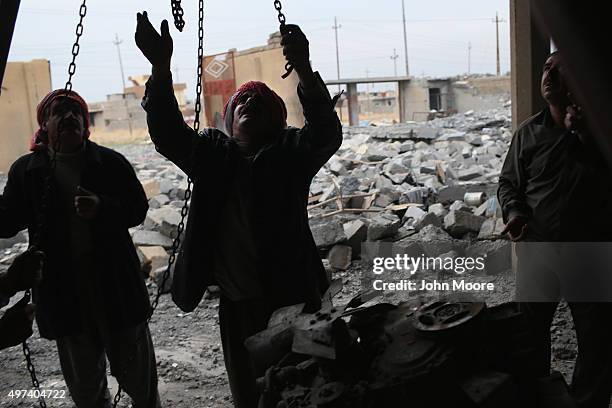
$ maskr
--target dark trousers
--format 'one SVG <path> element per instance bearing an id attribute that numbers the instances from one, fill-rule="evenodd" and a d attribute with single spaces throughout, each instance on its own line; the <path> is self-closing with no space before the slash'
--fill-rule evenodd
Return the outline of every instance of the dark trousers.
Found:
<path id="1" fill-rule="evenodd" d="M 112 374 L 116 377 L 125 391 L 132 399 L 134 408 L 161 408 L 157 385 L 158 381 L 157 376 L 155 355 L 151 338 L 147 324 L 143 323 L 138 326 L 114 334 L 107 333 L 89 332 L 78 335 L 64 337 L 57 339 L 57 344 L 62 372 L 72 398 L 78 408 L 109 408 L 113 405 L 107 385 L 106 368 L 106 357 L 109 360 Z"/>
<path id="2" fill-rule="evenodd" d="M 578 344 L 578 354 L 573 375 L 570 392 L 580 408 L 608 408 L 612 394 L 612 327 L 610 320 L 612 309 L 612 303 L 569 303 L 571 310 L 577 334 Z M 551 350 L 550 328 L 558 302 L 527 302 L 520 305 L 529 320 L 536 350 L 531 373 L 537 377 L 548 376 L 550 372 Z"/>
<path id="3" fill-rule="evenodd" d="M 247 338 L 265 329 L 271 314 L 269 307 L 262 301 L 232 301 L 222 295 L 220 301 L 219 311 L 220 331 L 226 369 L 235 408 L 253 408 L 258 406 L 259 392 L 256 386 L 256 379 L 265 373 L 257 371 L 250 358 L 244 343 Z"/>

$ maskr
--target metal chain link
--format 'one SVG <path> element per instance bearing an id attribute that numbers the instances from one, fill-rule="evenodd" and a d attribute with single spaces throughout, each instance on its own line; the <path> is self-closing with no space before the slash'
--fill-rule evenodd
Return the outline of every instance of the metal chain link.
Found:
<path id="1" fill-rule="evenodd" d="M 56 163 L 56 155 L 61 146 L 59 138 L 54 143 L 53 149 L 48 168 L 48 172 L 45 178 L 40 210 L 37 218 L 38 228 L 33 240 L 33 245 L 42 250 L 43 238 L 45 228 L 47 224 L 47 218 L 50 205 L 51 192 Z M 76 64 L 75 62 L 80 50 L 79 41 L 83 33 L 84 28 L 83 23 L 87 11 L 86 0 L 84 0 L 79 9 L 79 16 L 80 18 L 75 30 L 76 38 L 71 50 L 72 60 L 69 65 L 68 72 L 69 76 L 65 86 L 66 93 L 72 89 L 72 78 L 76 71 Z M 26 360 L 26 366 L 31 378 L 32 384 L 35 389 L 39 390 L 40 383 L 37 378 L 35 367 L 32 361 L 31 351 L 27 342 L 26 340 L 22 344 L 23 353 Z M 39 404 L 41 408 L 48 408 L 41 392 L 39 399 Z M 29 303 L 32 296 L 31 289 L 25 291 L 24 298 L 27 298 Z"/>
<path id="2" fill-rule="evenodd" d="M 280 24 L 281 31 L 281 35 L 283 30 L 283 29 L 286 24 L 286 18 L 282 11 L 282 5 L 280 1 L 281 0 L 274 0 L 274 6 L 278 13 L 278 20 Z M 291 73 L 293 70 L 293 66 L 288 61 L 285 65 L 285 69 L 286 71 L 281 77 L 284 79 L 288 77 Z"/>
<path id="3" fill-rule="evenodd" d="M 72 48 L 72 60 L 69 66 L 68 71 L 69 77 L 65 85 L 65 88 L 67 91 L 72 90 L 72 78 L 76 70 L 76 66 L 75 61 L 80 49 L 79 40 L 83 33 L 83 21 L 87 11 L 86 0 L 84 0 L 79 9 L 79 13 L 80 19 L 77 25 L 75 30 L 76 38 Z"/>
<path id="4" fill-rule="evenodd" d="M 178 225 L 172 246 L 172 252 L 168 260 L 167 266 L 162 276 L 162 280 L 157 289 L 156 295 L 151 305 L 150 311 L 147 320 L 148 325 L 163 293 L 181 245 L 181 239 L 185 226 L 185 221 L 189 211 L 189 203 L 192 193 L 192 179 L 188 176 L 187 178 L 188 184 L 184 194 L 184 203 L 181 212 L 181 219 Z M 202 106 L 201 102 L 203 69 L 202 68 L 203 55 L 204 29 L 203 25 L 204 17 L 204 0 L 199 0 L 198 29 L 197 81 L 196 88 L 195 116 L 193 129 L 198 133 L 200 125 L 200 117 Z M 119 383 L 117 392 L 114 397 L 113 402 L 113 408 L 116 408 L 122 397 L 122 388 Z M 127 376 L 127 369 L 136 357 L 135 352 L 130 355 L 123 371 L 123 377 Z M 134 347 L 137 347 L 143 339 L 142 333 L 135 343 Z M 193 166 L 195 149 L 193 149 L 191 163 Z M 180 3 L 180 0 L 172 0 L 174 15 L 174 2 Z M 181 10 L 181 21 L 182 19 L 182 8 Z M 185 25 L 183 21 L 181 28 Z M 175 20 L 175 25 L 177 24 L 177 20 Z"/>
<path id="5" fill-rule="evenodd" d="M 181 0 L 171 0 L 172 14 L 174 18 L 174 23 L 176 28 L 181 32 L 183 30 L 185 23 L 183 18 L 184 12 L 181 5 Z"/>

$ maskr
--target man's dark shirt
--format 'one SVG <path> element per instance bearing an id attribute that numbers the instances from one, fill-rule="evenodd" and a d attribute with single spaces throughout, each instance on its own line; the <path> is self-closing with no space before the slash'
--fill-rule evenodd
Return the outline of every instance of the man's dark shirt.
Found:
<path id="1" fill-rule="evenodd" d="M 214 283 L 220 284 L 225 295 L 236 300 L 254 296 L 262 296 L 272 310 L 279 307 L 304 302 L 311 311 L 319 308 L 321 295 L 328 287 L 327 277 L 309 227 L 307 208 L 310 183 L 317 172 L 338 149 L 342 141 L 342 129 L 334 109 L 334 103 L 319 75 L 313 89 L 297 89 L 306 122 L 303 128 L 286 128 L 268 145 L 262 148 L 252 160 L 248 183 L 240 181 L 245 175 L 245 158 L 236 141 L 217 129 L 209 128 L 198 134 L 185 123 L 173 93 L 171 78 L 150 78 L 142 105 L 146 110 L 150 136 L 159 152 L 180 167 L 195 182 L 184 240 L 178 255 L 173 281 L 172 295 L 176 304 L 185 311 L 193 310 L 198 304 L 207 286 Z M 235 257 L 252 258 L 245 249 L 235 252 L 235 244 L 230 248 L 219 248 L 227 226 L 227 211 L 236 206 L 237 194 L 250 204 L 245 212 L 249 227 L 244 230 L 254 245 L 254 267 L 225 276 L 237 283 L 241 273 L 249 274 L 243 285 L 228 285 L 229 280 L 218 279 L 220 255 L 226 260 L 230 251 Z M 263 293 L 257 295 L 247 283 L 254 278 L 260 283 Z M 238 180 L 241 192 L 235 189 Z"/>
<path id="2" fill-rule="evenodd" d="M 74 206 L 66 207 L 67 203 L 57 182 L 53 179 L 48 200 L 49 216 L 43 232 L 40 248 L 46 255 L 42 273 L 42 282 L 33 292 L 38 327 L 42 338 L 53 339 L 83 333 L 81 310 L 83 297 L 100 308 L 102 318 L 107 319 L 111 330 L 116 331 L 135 326 L 145 321 L 150 309 L 148 294 L 140 273 L 140 264 L 128 229 L 141 223 L 146 216 L 148 205 L 145 193 L 131 165 L 121 154 L 87 140 L 85 145 L 84 164 L 80 180 L 80 186 L 99 195 L 100 205 L 97 216 L 88 222 L 91 233 L 93 251 L 89 260 L 89 270 L 84 270 L 75 265 L 71 254 L 74 230 L 69 227 L 74 214 Z M 10 238 L 27 227 L 31 243 L 39 231 L 39 214 L 49 163 L 49 157 L 46 151 L 36 151 L 23 156 L 12 164 L 4 190 L 0 197 L 0 238 Z M 93 296 L 82 291 L 78 279 L 84 275 L 95 292 Z"/>
<path id="3" fill-rule="evenodd" d="M 612 183 L 610 179 L 610 170 L 587 136 L 586 143 L 581 142 L 576 134 L 556 127 L 549 110 L 545 109 L 522 124 L 514 135 L 499 180 L 498 197 L 502 207 L 504 220 L 506 224 L 512 217 L 521 216 L 527 218 L 527 231 L 525 239 L 532 241 L 611 241 L 612 235 L 611 211 L 612 207 Z"/>

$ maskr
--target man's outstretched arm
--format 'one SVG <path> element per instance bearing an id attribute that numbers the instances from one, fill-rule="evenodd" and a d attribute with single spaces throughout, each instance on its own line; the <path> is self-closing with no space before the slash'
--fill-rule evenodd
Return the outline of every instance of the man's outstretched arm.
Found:
<path id="1" fill-rule="evenodd" d="M 283 52 L 288 62 L 292 64 L 299 78 L 298 95 L 303 108 L 305 120 L 305 125 L 298 134 L 298 146 L 305 156 L 308 176 L 313 177 L 317 172 L 339 148 L 342 142 L 342 127 L 334 108 L 335 102 L 331 97 L 321 77 L 313 71 L 309 61 L 309 49 L 308 40 L 297 25 L 286 25 L 282 35 Z"/>
<path id="2" fill-rule="evenodd" d="M 192 128 L 185 123 L 174 94 L 170 68 L 173 49 L 173 44 L 166 19 L 162 22 L 159 34 L 148 19 L 147 12 L 137 13 L 137 26 L 135 34 L 135 40 L 138 47 L 152 65 L 152 75 L 146 85 L 146 90 L 142 105 L 147 113 L 147 122 L 150 136 L 159 152 L 178 166 L 188 175 L 192 176 L 193 157 L 195 157 L 195 151 L 200 145 L 201 139 Z"/>

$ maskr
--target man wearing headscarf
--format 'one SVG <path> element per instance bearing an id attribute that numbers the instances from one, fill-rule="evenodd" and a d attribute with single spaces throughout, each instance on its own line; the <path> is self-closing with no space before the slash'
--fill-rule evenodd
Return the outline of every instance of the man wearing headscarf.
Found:
<path id="1" fill-rule="evenodd" d="M 225 131 L 209 128 L 198 134 L 185 123 L 173 94 L 170 67 L 172 44 L 167 21 L 162 22 L 160 36 L 144 12 L 137 15 L 136 43 L 152 65 L 152 72 L 143 101 L 151 137 L 158 151 L 177 165 L 194 180 L 193 194 L 184 241 L 179 253 L 173 279 L 172 299 L 184 311 L 196 309 L 208 285 L 217 284 L 221 290 L 219 311 L 220 329 L 225 359 L 234 407 L 256 407 L 258 398 L 255 379 L 268 367 L 256 367 L 243 344 L 247 338 L 266 328 L 271 313 L 280 307 L 304 303 L 306 312 L 320 309 L 322 295 L 328 286 L 328 280 L 309 227 L 307 205 L 309 189 L 312 178 L 342 144 L 342 129 L 334 109 L 334 103 L 319 75 L 310 67 L 308 41 L 298 26 L 286 25 L 281 34 L 284 55 L 294 68 L 299 80 L 297 92 L 303 107 L 306 123 L 302 129 L 287 127 L 287 111 L 283 100 L 264 83 L 253 81 L 242 85 L 226 104 L 224 113 Z"/>
<path id="2" fill-rule="evenodd" d="M 134 407 L 153 408 L 159 407 L 155 358 L 146 320 L 150 309 L 148 294 L 140 273 L 140 264 L 128 230 L 144 221 L 148 207 L 146 196 L 131 165 L 122 155 L 89 140 L 89 115 L 86 102 L 75 92 L 61 89 L 49 93 L 39 104 L 37 110 L 38 129 L 32 139 L 30 153 L 16 160 L 10 168 L 6 185 L 0 199 L 0 238 L 9 238 L 27 227 L 30 240 L 46 255 L 41 282 L 33 288 L 37 324 L 42 337 L 56 340 L 63 375 L 76 406 L 80 408 L 109 408 L 111 404 L 106 375 L 106 357 L 110 361 L 111 371 L 134 401 Z"/>

